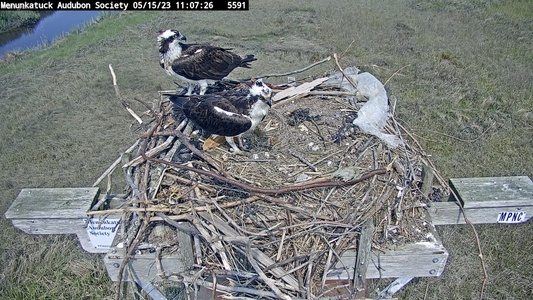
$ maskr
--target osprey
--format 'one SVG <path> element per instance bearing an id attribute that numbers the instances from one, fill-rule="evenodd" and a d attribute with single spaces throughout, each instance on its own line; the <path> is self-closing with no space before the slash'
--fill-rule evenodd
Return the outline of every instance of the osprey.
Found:
<path id="1" fill-rule="evenodd" d="M 235 143 L 234 137 L 237 137 L 240 147 L 243 147 L 242 136 L 245 132 L 253 131 L 268 113 L 271 106 L 271 98 L 272 90 L 259 79 L 254 82 L 247 92 L 230 90 L 203 95 L 181 96 L 173 95 L 169 98 L 173 103 L 175 110 L 182 111 L 186 117 L 208 133 L 218 135 L 225 136 L 226 140 L 231 147 L 234 153 L 238 153 L 242 152 Z"/>
<path id="2" fill-rule="evenodd" d="M 170 75 L 187 82 L 188 88 L 186 95 L 191 95 L 195 85 L 200 85 L 200 95 L 204 94 L 208 85 L 220 80 L 225 77 L 237 67 L 250 68 L 249 63 L 256 60 L 253 55 L 248 55 L 244 58 L 229 51 L 232 49 L 196 44 L 184 44 L 179 41 L 186 41 L 186 37 L 176 30 L 166 29 L 168 30 L 160 31 L 157 39 L 159 44 L 160 65 Z"/>

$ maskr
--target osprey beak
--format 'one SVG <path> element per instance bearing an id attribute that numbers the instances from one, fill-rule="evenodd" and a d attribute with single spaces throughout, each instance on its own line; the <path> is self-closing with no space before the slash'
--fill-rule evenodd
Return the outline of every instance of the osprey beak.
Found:
<path id="1" fill-rule="evenodd" d="M 180 34 L 180 37 L 179 35 L 178 40 L 181 40 L 186 41 L 187 40 L 185 36 Z"/>

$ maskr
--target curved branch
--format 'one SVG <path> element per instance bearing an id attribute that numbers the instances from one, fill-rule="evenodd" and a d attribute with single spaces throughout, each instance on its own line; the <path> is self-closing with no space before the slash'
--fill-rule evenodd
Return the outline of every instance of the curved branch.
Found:
<path id="1" fill-rule="evenodd" d="M 275 189 L 261 188 L 252 186 L 238 181 L 234 179 L 228 178 L 209 171 L 167 161 L 146 156 L 143 152 L 143 158 L 147 160 L 153 161 L 158 163 L 165 164 L 182 169 L 195 172 L 199 174 L 208 176 L 227 183 L 241 188 L 249 192 L 272 195 L 277 195 L 297 191 L 315 188 L 328 187 L 336 187 L 353 185 L 378 175 L 386 174 L 388 169 L 375 169 L 364 174 L 359 178 L 354 180 L 343 182 L 345 181 L 335 181 L 331 180 L 318 182 L 313 182 L 305 184 L 289 186 Z"/>

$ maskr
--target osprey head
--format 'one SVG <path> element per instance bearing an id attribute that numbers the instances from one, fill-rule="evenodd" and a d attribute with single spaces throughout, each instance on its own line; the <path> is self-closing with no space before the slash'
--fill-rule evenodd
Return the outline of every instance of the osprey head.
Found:
<path id="1" fill-rule="evenodd" d="M 264 83 L 263 83 L 262 79 L 257 79 L 252 86 L 249 91 L 250 95 L 253 96 L 257 96 L 263 98 L 267 104 L 271 105 L 271 101 L 270 101 L 272 93 L 272 91 L 270 87 L 269 87 Z"/>
<path id="2" fill-rule="evenodd" d="M 168 30 L 159 31 L 159 34 L 157 38 L 159 45 L 159 51 L 163 53 L 167 51 L 169 47 L 169 45 L 175 41 L 184 40 L 185 42 L 186 38 L 186 37 L 179 32 L 180 31 L 170 29 L 166 29 Z"/>

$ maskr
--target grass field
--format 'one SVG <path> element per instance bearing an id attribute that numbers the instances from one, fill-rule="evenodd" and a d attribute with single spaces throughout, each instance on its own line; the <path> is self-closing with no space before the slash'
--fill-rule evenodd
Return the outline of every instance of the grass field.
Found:
<path id="1" fill-rule="evenodd" d="M 47 48 L 13 54 L 0 63 L 0 192 L 0 212 L 4 214 L 22 187 L 89 187 L 102 173 L 137 137 L 133 120 L 115 97 L 108 68 L 111 63 L 117 75 L 122 94 L 128 99 L 139 98 L 149 102 L 156 98 L 158 90 L 174 88 L 173 80 L 159 67 L 156 40 L 158 30 L 172 28 L 182 31 L 190 42 L 204 42 L 234 48 L 238 54 L 255 54 L 258 59 L 250 70 L 239 70 L 230 77 L 240 78 L 290 71 L 304 67 L 333 53 L 341 54 L 343 67 L 354 65 L 386 82 L 389 93 L 397 97 L 396 117 L 415 134 L 445 178 L 524 175 L 533 176 L 533 67 L 533 1 L 392 0 L 364 1 L 251 0 L 249 12 L 130 12 L 116 13 L 82 31 L 65 37 Z M 85 254 L 73 236 L 41 236 L 24 234 L 2 218 L 0 222 L 0 299 L 112 299 L 114 285 L 107 277 L 101 255 Z M 489 277 L 483 299 L 533 299 L 533 228 L 530 222 L 522 225 L 477 225 Z M 483 277 L 474 235 L 468 226 L 442 226 L 437 229 L 450 255 L 445 274 L 438 278 L 417 278 L 396 295 L 402 299 L 479 299 Z M 334 63 L 321 65 L 297 76 L 302 79 L 334 69 Z M 113 184 L 113 192 L 121 193 L 125 187 L 119 175 Z M 372 286 L 382 289 L 386 282 L 375 280 Z M 141 113 L 145 109 L 131 101 L 134 110 Z"/>

